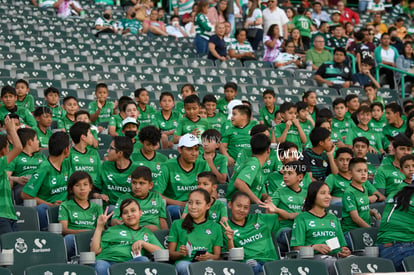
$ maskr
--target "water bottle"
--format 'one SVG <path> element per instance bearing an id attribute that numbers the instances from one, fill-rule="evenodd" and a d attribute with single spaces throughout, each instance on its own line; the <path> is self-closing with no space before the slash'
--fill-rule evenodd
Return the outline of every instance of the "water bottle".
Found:
<path id="1" fill-rule="evenodd" d="M 312 61 L 307 61 L 306 64 L 306 70 L 311 71 L 312 71 L 312 67 L 313 63 Z"/>

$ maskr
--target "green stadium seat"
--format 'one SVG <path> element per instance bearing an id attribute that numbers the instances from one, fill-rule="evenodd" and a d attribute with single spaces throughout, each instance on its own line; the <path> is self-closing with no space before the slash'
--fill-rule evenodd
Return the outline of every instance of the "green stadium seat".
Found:
<path id="1" fill-rule="evenodd" d="M 359 256 L 357 257 L 351 257 L 340 259 L 335 262 L 335 267 L 338 275 L 344 275 L 360 273 L 380 273 L 395 272 L 395 268 L 392 261 L 388 259 L 383 258 L 371 257 Z"/>
<path id="2" fill-rule="evenodd" d="M 12 61 L 13 60 L 18 61 L 22 59 L 20 54 L 11 52 L 6 51 L 8 52 L 0 52 L 0 60 L 8 61 Z"/>
<path id="3" fill-rule="evenodd" d="M 302 79 L 290 78 L 292 79 L 287 79 L 288 83 L 288 85 L 291 85 L 295 87 L 313 86 L 317 86 L 317 82 L 315 80 L 311 79 Z"/>
<path id="4" fill-rule="evenodd" d="M 143 82 L 142 84 L 141 82 L 141 87 L 145 88 L 148 92 L 154 92 L 158 91 L 159 92 L 168 91 L 172 91 L 171 86 L 171 85 L 163 83 L 153 82 Z"/>
<path id="5" fill-rule="evenodd" d="M 3 87 L 7 85 L 14 86 L 14 80 L 12 79 L 9 78 L 11 77 L 5 77 L 7 78 L 0 77 L 0 87 Z"/>
<path id="6" fill-rule="evenodd" d="M 93 100 L 78 98 L 78 104 L 80 109 L 85 109 L 87 110 L 89 105 Z"/>
<path id="7" fill-rule="evenodd" d="M 212 68 L 205 69 L 205 75 L 214 76 L 219 76 L 217 77 L 224 76 L 229 76 L 233 75 L 233 73 L 232 69 L 229 69 L 219 68 L 214 67 Z"/>
<path id="8" fill-rule="evenodd" d="M 366 246 L 367 247 L 375 246 L 376 241 L 378 232 L 378 228 L 372 227 L 368 227 L 370 228 L 357 228 L 349 231 L 350 238 L 351 242 L 351 246 L 350 248 L 353 253 L 362 253 Z"/>
<path id="9" fill-rule="evenodd" d="M 64 89 L 60 90 L 60 97 L 63 98 L 68 96 L 72 96 L 76 98 L 79 98 L 79 95 L 76 89 Z"/>
<path id="10" fill-rule="evenodd" d="M 5 69 L 0 69 L 0 78 L 5 77 L 10 77 L 10 71 Z"/>
<path id="11" fill-rule="evenodd" d="M 47 213 L 48 223 L 57 223 L 59 222 L 58 218 L 59 214 L 59 210 L 60 206 L 53 206 L 48 208 Z"/>
<path id="12" fill-rule="evenodd" d="M 207 85 L 197 84 L 192 84 L 194 87 L 197 95 L 199 95 L 201 101 L 202 97 L 201 94 L 206 93 L 208 93 L 210 89 L 209 88 Z M 181 91 L 182 86 L 186 84 L 177 84 L 177 91 Z"/>
<path id="13" fill-rule="evenodd" d="M 174 265 L 164 263 L 152 262 L 126 262 L 124 263 L 119 263 L 112 265 L 109 269 L 109 275 L 130 274 L 153 274 L 151 275 L 160 274 L 177 275 Z"/>
<path id="14" fill-rule="evenodd" d="M 305 259 L 285 259 L 276 261 L 266 262 L 264 266 L 264 275 L 278 274 L 301 275 L 305 274 L 308 275 L 328 275 L 327 269 L 324 263 L 320 261 L 311 260 Z"/>
<path id="15" fill-rule="evenodd" d="M 153 75 L 154 74 L 168 74 L 170 73 L 168 68 L 164 67 L 150 65 L 148 66 L 142 66 L 141 69 L 142 73 Z"/>
<path id="16" fill-rule="evenodd" d="M 29 79 L 40 79 L 38 78 L 48 79 L 48 77 L 47 72 L 38 70 L 24 69 L 20 69 L 16 70 L 16 77 L 18 78 L 31 80 Z"/>
<path id="17" fill-rule="evenodd" d="M 274 88 L 270 86 L 260 85 L 246 85 L 245 87 L 247 95 L 258 95 L 262 96 L 263 92 L 268 89 L 273 90 L 276 92 Z"/>
<path id="18" fill-rule="evenodd" d="M 365 95 L 363 88 L 357 87 L 352 87 L 348 88 L 342 88 L 339 90 L 341 95 L 344 97 L 346 97 L 346 95 L 353 94 L 357 94 L 355 95 L 361 96 Z"/>
<path id="19" fill-rule="evenodd" d="M 141 82 L 152 82 L 154 81 L 154 77 L 152 74 L 136 73 L 124 73 L 124 77 L 127 83 L 134 83 L 138 81 Z"/>
<path id="20" fill-rule="evenodd" d="M 339 205 L 332 204 L 328 207 L 327 212 L 332 214 L 336 216 L 340 222 L 342 219 L 342 207 L 343 206 Z"/>
<path id="21" fill-rule="evenodd" d="M 77 63 L 81 63 L 81 65 L 85 64 L 89 64 L 88 60 L 86 56 L 79 55 L 75 55 L 65 54 L 60 57 L 60 61 L 63 63 L 71 63 L 75 64 Z"/>
<path id="22" fill-rule="evenodd" d="M 381 215 L 382 215 L 385 208 L 385 202 L 376 202 L 369 205 L 371 210 L 372 209 L 376 211 Z"/>
<path id="23" fill-rule="evenodd" d="M 283 87 L 278 87 L 279 94 L 282 95 L 295 95 L 301 97 L 302 95 L 305 91 L 305 89 L 297 87 L 285 86 L 281 86 Z"/>
<path id="24" fill-rule="evenodd" d="M 156 151 L 166 156 L 170 159 L 177 157 L 178 157 L 179 154 L 177 150 L 169 149 L 160 149 Z"/>
<path id="25" fill-rule="evenodd" d="M 282 78 L 277 78 L 261 77 L 257 77 L 256 80 L 258 85 L 269 86 L 281 86 L 285 85 L 285 84 Z"/>
<path id="26" fill-rule="evenodd" d="M 76 255 L 80 255 L 81 252 L 89 252 L 90 250 L 90 245 L 94 232 L 95 231 L 86 231 L 78 233 L 75 236 L 75 247 Z"/>
<path id="27" fill-rule="evenodd" d="M 18 220 L 17 221 L 19 231 L 40 231 L 38 214 L 37 213 L 36 208 L 32 207 L 28 207 L 17 205 L 14 206 Z"/>
<path id="28" fill-rule="evenodd" d="M 163 229 L 159 230 L 153 231 L 154 234 L 158 240 L 163 246 L 164 249 L 168 249 L 168 241 L 169 229 Z"/>
<path id="29" fill-rule="evenodd" d="M 241 62 L 238 60 L 234 60 L 230 59 L 225 61 L 216 60 L 215 63 L 217 67 L 224 68 L 241 68 L 243 67 Z"/>
<path id="30" fill-rule="evenodd" d="M 52 71 L 55 73 L 61 71 L 69 71 L 69 65 L 64 63 L 51 61 L 43 61 L 39 63 L 40 70 L 41 69 L 45 71 Z"/>
<path id="31" fill-rule="evenodd" d="M 239 275 L 252 275 L 254 274 L 251 266 L 245 263 L 233 261 L 205 261 L 201 262 L 197 262 L 193 263 L 188 266 L 189 275 L 196 275 L 205 274 L 207 269 L 209 274 L 222 275 L 236 274 Z"/>
<path id="32" fill-rule="evenodd" d="M 98 82 L 118 81 L 120 80 L 117 73 L 102 72 L 94 71 L 96 72 L 91 72 L 88 74 L 91 81 Z"/>
<path id="33" fill-rule="evenodd" d="M 392 102 L 396 102 L 399 103 L 399 99 L 398 94 L 395 90 L 383 88 L 379 88 L 381 89 L 378 89 L 377 96 L 379 96 L 383 98 L 385 103 L 387 104 Z"/>
<path id="34" fill-rule="evenodd" d="M 293 72 L 289 70 L 285 70 L 277 69 L 275 70 L 269 70 L 269 72 L 266 72 L 267 76 L 272 77 L 292 78 L 293 78 Z"/>
<path id="35" fill-rule="evenodd" d="M 45 106 L 45 99 L 40 98 L 36 97 L 34 97 L 34 103 L 35 107 L 38 107 Z"/>
<path id="36" fill-rule="evenodd" d="M 61 88 L 61 83 L 60 81 L 45 79 L 31 79 L 29 83 L 29 87 L 32 89 L 39 89 L 43 90 L 49 87 L 52 87 Z"/>
<path id="37" fill-rule="evenodd" d="M 278 94 L 276 97 L 276 104 L 280 105 L 281 104 L 285 102 L 289 102 L 296 103 L 300 101 L 300 100 L 299 96 L 293 95 L 288 95 Z"/>
<path id="38" fill-rule="evenodd" d="M 98 134 L 98 137 L 99 149 L 103 149 L 107 150 L 109 148 L 111 141 L 112 143 L 113 138 L 112 136 L 104 134 Z"/>
<path id="39" fill-rule="evenodd" d="M 157 62 L 158 66 L 166 67 L 183 66 L 184 66 L 183 60 L 182 59 L 170 58 L 157 58 Z"/>
<path id="40" fill-rule="evenodd" d="M 0 275 L 12 275 L 11 271 L 8 269 L 4 267 L 0 267 Z"/>
<path id="41" fill-rule="evenodd" d="M 84 77 L 82 72 L 76 71 L 56 71 L 54 74 L 54 79 L 68 83 L 65 81 L 76 80 L 84 80 Z"/>
<path id="42" fill-rule="evenodd" d="M 184 67 L 174 67 L 173 70 L 175 75 L 191 75 L 193 76 L 198 75 L 196 76 L 202 75 L 201 70 L 198 68 L 188 67 L 182 66 Z"/>
<path id="43" fill-rule="evenodd" d="M 75 63 L 74 66 L 76 71 L 87 72 L 87 73 L 96 72 L 104 72 L 103 66 L 101 65 L 93 64 L 86 62 L 83 62 L 79 63 Z"/>
<path id="44" fill-rule="evenodd" d="M 298 69 L 300 70 L 295 70 L 294 72 L 294 76 L 295 78 L 304 79 L 313 79 L 313 76 L 315 72 L 311 71 L 303 70 Z"/>
<path id="45" fill-rule="evenodd" d="M 133 73 L 137 73 L 137 69 L 135 66 L 123 65 L 115 64 L 112 64 L 108 65 L 108 71 L 112 73 L 128 73 L 126 72 Z"/>
<path id="46" fill-rule="evenodd" d="M 332 106 L 332 102 L 333 102 L 332 98 L 328 96 L 317 96 L 317 102 L 318 108 L 320 104 L 321 105 Z"/>
<path id="47" fill-rule="evenodd" d="M 215 65 L 213 61 L 208 59 L 193 58 L 189 58 L 187 61 L 188 66 L 190 67 L 197 68 L 214 67 L 215 67 Z"/>
<path id="48" fill-rule="evenodd" d="M 70 80 L 72 81 L 67 81 L 67 88 L 68 88 L 72 90 L 78 90 L 76 91 L 85 90 L 91 90 L 95 88 L 96 83 L 91 82 L 87 81 L 75 80 Z"/>
<path id="49" fill-rule="evenodd" d="M 4 67 L 9 70 L 16 70 L 21 69 L 28 70 L 32 70 L 34 69 L 34 65 L 33 62 L 20 61 L 12 60 L 7 60 L 5 61 L 4 62 Z"/>
<path id="50" fill-rule="evenodd" d="M 253 83 L 253 79 L 252 77 L 234 76 L 227 76 L 226 78 L 226 82 L 234 82 L 238 84 L 238 85 L 247 84 L 255 84 L 257 83 Z"/>
<path id="51" fill-rule="evenodd" d="M 414 270 L 414 254 L 413 256 L 409 256 L 404 258 L 403 263 L 404 270 L 407 272 L 413 272 Z"/>
<path id="52" fill-rule="evenodd" d="M 318 97 L 319 96 L 330 96 L 334 98 L 337 98 L 339 96 L 338 93 L 337 89 L 333 88 L 330 88 L 318 87 L 314 89 L 314 90 Z"/>
<path id="53" fill-rule="evenodd" d="M 167 73 L 169 74 L 160 74 L 159 77 L 161 83 L 191 83 L 191 79 L 190 79 L 185 75 L 179 75 L 171 74 Z"/>
<path id="54" fill-rule="evenodd" d="M 143 57 L 136 57 L 135 60 L 136 60 L 136 64 L 139 65 L 155 65 L 152 59 L 153 58 Z M 131 60 L 133 59 L 132 57 Z"/>
<path id="55" fill-rule="evenodd" d="M 257 69 L 246 68 L 243 68 L 239 69 L 235 69 L 236 74 L 237 76 L 248 77 L 255 77 L 253 78 L 262 77 L 266 75 L 263 75 L 261 70 Z"/>
<path id="56" fill-rule="evenodd" d="M 76 264 L 70 264 L 62 263 L 64 264 L 59 264 L 51 263 L 53 264 L 36 265 L 26 268 L 25 272 L 23 273 L 26 275 L 38 275 L 51 274 L 49 275 L 58 274 L 71 274 L 94 275 L 96 274 L 94 268 L 93 268 L 89 266 Z"/>

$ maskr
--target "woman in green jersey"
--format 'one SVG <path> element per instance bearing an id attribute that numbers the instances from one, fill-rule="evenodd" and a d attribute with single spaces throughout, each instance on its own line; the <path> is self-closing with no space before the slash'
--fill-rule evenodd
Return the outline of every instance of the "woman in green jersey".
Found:
<path id="1" fill-rule="evenodd" d="M 91 244 L 91 251 L 96 253 L 96 261 L 95 268 L 97 275 L 107 275 L 109 267 L 115 263 L 130 261 L 138 262 L 149 261 L 146 255 L 150 255 L 156 250 L 161 250 L 162 246 L 153 233 L 147 228 L 139 226 L 139 220 L 142 215 L 142 211 L 137 201 L 133 199 L 125 199 L 120 206 L 121 217 L 124 224 L 114 226 L 103 232 L 106 223 L 113 213 L 108 214 L 108 206 L 104 214 L 99 216 Z"/>
<path id="2" fill-rule="evenodd" d="M 326 265 L 330 274 L 335 274 L 335 270 L 334 263 L 338 257 L 348 257 L 351 253 L 346 244 L 340 222 L 335 215 L 326 212 L 326 208 L 330 206 L 331 197 L 328 185 L 321 181 L 314 181 L 309 185 L 306 199 L 303 208 L 303 212 L 296 217 L 294 221 L 291 240 L 291 247 L 295 250 L 299 250 L 300 247 L 307 246 L 313 247 L 316 260 L 322 260 Z"/>
<path id="3" fill-rule="evenodd" d="M 186 275 L 188 266 L 193 262 L 211 260 L 217 260 L 220 258 L 221 248 L 223 241 L 221 226 L 211 220 L 208 220 L 208 211 L 210 207 L 210 195 L 205 189 L 197 189 L 190 192 L 188 203 L 188 214 L 184 219 L 176 220 L 172 224 L 169 236 L 169 246 L 170 259 L 175 262 L 178 275 Z"/>
<path id="4" fill-rule="evenodd" d="M 393 197 L 387 199 L 381 222 L 377 239 L 381 257 L 390 259 L 393 261 L 397 271 L 403 271 L 402 260 L 408 256 L 414 255 L 414 184 L 409 184 L 403 188 Z"/>
<path id="5" fill-rule="evenodd" d="M 58 222 L 62 224 L 62 233 L 63 233 L 67 251 L 68 259 L 75 255 L 75 234 L 85 231 L 94 230 L 96 226 L 96 220 L 102 213 L 102 207 L 96 204 L 89 202 L 90 195 L 93 187 L 92 177 L 86 172 L 82 171 L 77 171 L 72 174 L 68 180 L 67 189 L 67 200 L 60 204 Z"/>
<path id="6" fill-rule="evenodd" d="M 252 266 L 253 270 L 256 275 L 263 272 L 263 266 L 265 262 L 277 260 L 278 258 L 272 239 L 272 232 L 276 232 L 279 228 L 279 220 L 277 215 L 271 214 L 253 214 L 249 215 L 250 205 L 250 197 L 245 193 L 237 191 L 232 197 L 229 207 L 232 213 L 231 218 L 228 222 L 221 223 L 225 230 L 225 243 L 228 249 L 229 250 L 235 247 L 244 247 L 244 258 L 246 263 Z M 261 203 L 262 207 L 266 207 L 265 203 Z"/>

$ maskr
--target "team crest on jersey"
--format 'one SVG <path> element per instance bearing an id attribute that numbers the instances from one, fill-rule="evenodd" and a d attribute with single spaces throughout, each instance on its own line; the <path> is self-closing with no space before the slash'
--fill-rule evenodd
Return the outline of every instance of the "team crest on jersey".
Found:
<path id="1" fill-rule="evenodd" d="M 207 235 L 211 235 L 212 233 L 210 229 L 206 229 L 206 231 L 205 231 Z"/>
<path id="2" fill-rule="evenodd" d="M 68 176 L 66 172 L 64 175 L 64 181 L 66 182 L 68 180 Z"/>
<path id="3" fill-rule="evenodd" d="M 153 205 L 151 206 L 156 206 L 157 204 L 158 203 L 154 200 L 152 200 L 151 204 Z"/>
<path id="4" fill-rule="evenodd" d="M 24 239 L 20 238 L 18 238 L 17 240 L 16 238 L 15 248 L 16 252 L 21 253 L 19 254 L 26 253 L 28 249 L 28 247 L 26 243 L 25 243 Z"/>
<path id="5" fill-rule="evenodd" d="M 146 242 L 148 242 L 149 238 L 147 233 L 146 232 L 143 236 L 143 240 Z"/>
<path id="6" fill-rule="evenodd" d="M 332 228 L 336 228 L 336 223 L 335 225 L 334 220 L 333 222 L 331 219 L 330 224 Z"/>
<path id="7" fill-rule="evenodd" d="M 92 163 L 93 165 L 94 161 L 92 157 L 91 157 L 89 157 L 90 163 Z"/>
<path id="8" fill-rule="evenodd" d="M 323 167 L 328 167 L 328 162 L 327 164 L 326 160 L 323 160 Z"/>
<path id="9" fill-rule="evenodd" d="M 127 183 L 129 183 L 130 185 L 131 181 L 131 176 L 129 175 L 127 179 Z"/>
<path id="10" fill-rule="evenodd" d="M 156 169 L 159 170 L 161 169 L 160 163 L 157 163 L 156 165 Z"/>
<path id="11" fill-rule="evenodd" d="M 255 223 L 254 226 L 257 231 L 260 227 L 260 224 L 259 223 Z"/>
<path id="12" fill-rule="evenodd" d="M 217 218 L 217 213 L 214 211 L 211 215 L 212 218 L 215 219 Z"/>

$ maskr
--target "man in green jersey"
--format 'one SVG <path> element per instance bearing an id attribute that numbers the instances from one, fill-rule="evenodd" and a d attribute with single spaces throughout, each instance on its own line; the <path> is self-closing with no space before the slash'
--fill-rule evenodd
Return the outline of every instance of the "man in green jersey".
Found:
<path id="1" fill-rule="evenodd" d="M 137 35 L 142 33 L 143 27 L 141 23 L 138 19 L 135 18 L 136 14 L 135 7 L 129 7 L 126 12 L 126 18 L 122 18 L 119 22 L 119 27 L 122 31 L 123 36 L 124 35 L 128 34 Z"/>
<path id="2" fill-rule="evenodd" d="M 305 49 L 307 49 L 310 47 L 311 37 L 311 32 L 312 22 L 308 17 L 304 15 L 306 10 L 306 9 L 301 6 L 297 8 L 297 15 L 293 17 L 292 23 L 295 27 L 299 29 L 303 44 Z"/>
<path id="3" fill-rule="evenodd" d="M 161 137 L 161 131 L 154 126 L 146 126 L 140 130 L 138 135 L 139 141 L 142 145 L 142 148 L 134 151 L 131 156 L 131 160 L 133 161 L 135 165 L 144 166 L 148 167 L 152 173 L 152 179 L 155 190 L 158 186 L 165 169 L 164 163 L 169 159 L 166 156 L 156 151 L 159 146 L 159 142 Z"/>
<path id="4" fill-rule="evenodd" d="M 4 125 L 8 135 L 13 143 L 13 149 L 9 151 L 9 147 L 8 140 L 6 135 L 0 135 L 0 163 L 3 168 L 0 174 L 0 194 L 1 198 L 0 203 L 1 210 L 0 215 L 0 234 L 1 234 L 18 230 L 17 225 L 17 217 L 13 205 L 11 189 L 10 183 L 6 171 L 5 167 L 19 155 L 22 150 L 22 145 L 18 136 L 16 132 L 16 126 L 8 116 L 4 120 Z"/>
<path id="5" fill-rule="evenodd" d="M 109 212 L 112 212 L 116 203 L 121 195 L 131 192 L 131 175 L 134 170 L 133 162 L 130 158 L 133 150 L 133 145 L 131 140 L 129 137 L 121 136 L 116 136 L 112 141 L 108 150 L 107 161 L 104 161 L 98 174 L 95 184 L 97 191 L 92 197 L 104 200 L 106 205 L 109 205 Z"/>
<path id="6" fill-rule="evenodd" d="M 69 159 L 70 149 L 69 135 L 64 132 L 56 132 L 49 138 L 49 156 L 47 161 L 43 161 L 37 170 L 25 185 L 21 194 L 22 199 L 35 199 L 37 202 L 37 210 L 39 217 L 40 229 L 46 228 L 48 223 L 47 212 L 48 208 L 54 206 L 59 205 L 67 198 L 67 181 L 72 172 Z"/>
<path id="7" fill-rule="evenodd" d="M 53 133 L 50 129 L 51 124 L 52 124 L 53 117 L 52 111 L 47 107 L 43 106 L 41 107 L 37 107 L 34 112 L 33 114 L 37 122 L 37 127 L 33 127 L 33 128 L 36 132 L 39 143 L 40 148 L 45 149 L 49 148 L 48 147 L 48 142 L 50 137 Z"/>
<path id="8" fill-rule="evenodd" d="M 17 99 L 16 89 L 8 85 L 1 88 L 1 99 L 3 104 L 0 108 L 0 123 L 4 123 L 4 119 L 8 113 L 14 113 L 19 116 L 20 122 L 31 127 L 36 127 L 36 122 L 30 111 L 22 107 L 18 107 L 15 103 Z"/>
<path id="9" fill-rule="evenodd" d="M 98 152 L 92 147 L 94 140 L 94 138 L 91 132 L 91 125 L 87 123 L 83 122 L 76 122 L 70 129 L 70 135 L 74 145 L 71 150 L 69 157 L 69 160 L 73 171 L 84 171 L 88 173 L 91 177 L 94 183 L 96 181 L 97 175 L 99 170 L 101 166 L 100 158 Z"/>
<path id="10" fill-rule="evenodd" d="M 180 207 L 184 207 L 188 198 L 189 192 L 197 188 L 197 175 L 201 172 L 210 171 L 208 164 L 200 158 L 198 158 L 199 154 L 199 142 L 197 137 L 191 134 L 185 134 L 180 139 L 178 146 L 179 157 L 165 161 L 166 170 L 158 187 L 154 187 L 154 191 L 159 192 L 167 202 L 167 209 L 170 213 L 173 220 L 180 218 Z"/>
<path id="11" fill-rule="evenodd" d="M 234 173 L 231 179 L 228 187 L 226 196 L 229 201 L 235 191 L 241 191 L 249 195 L 252 203 L 258 204 L 269 198 L 265 186 L 265 182 L 266 178 L 262 168 L 266 161 L 268 160 L 270 152 L 270 139 L 265 134 L 259 133 L 252 137 L 250 143 L 252 150 L 252 157 L 246 159 Z"/>
<path id="12" fill-rule="evenodd" d="M 139 204 L 142 211 L 142 215 L 140 219 L 140 225 L 146 227 L 152 231 L 155 231 L 161 229 L 168 229 L 168 225 L 166 219 L 166 207 L 160 194 L 153 191 L 149 191 L 153 188 L 152 175 L 151 170 L 145 166 L 139 166 L 132 172 L 131 177 L 132 178 L 131 187 L 132 192 L 122 195 L 118 200 L 116 204 L 111 222 L 112 226 L 121 224 L 122 222 L 120 210 L 120 206 L 123 201 L 130 198 L 136 200 Z"/>
<path id="13" fill-rule="evenodd" d="M 407 138 L 404 134 L 400 134 L 395 137 L 392 143 L 395 153 L 395 157 L 394 161 L 390 164 L 381 165 L 378 169 L 375 175 L 373 184 L 378 190 L 387 197 L 391 194 L 399 190 L 407 184 L 404 182 L 405 178 L 404 174 L 401 173 L 400 168 L 400 160 L 403 156 L 411 154 L 413 146 L 411 140 Z"/>
<path id="14" fill-rule="evenodd" d="M 382 137 L 383 149 L 387 150 L 390 143 L 389 139 L 390 137 L 394 137 L 400 133 L 404 133 L 407 127 L 406 122 L 402 118 L 403 111 L 401 107 L 398 103 L 393 102 L 388 104 L 385 107 L 385 116 L 387 121 L 387 125 L 383 128 Z"/>
<path id="15" fill-rule="evenodd" d="M 21 143 L 23 147 L 23 151 L 12 161 L 7 165 L 6 171 L 10 181 L 14 183 L 13 190 L 15 203 L 19 205 L 22 204 L 20 194 L 24 186 L 28 181 L 33 174 L 39 167 L 42 162 L 46 160 L 45 155 L 39 152 L 39 141 L 37 138 L 36 132 L 32 129 L 28 128 L 20 128 L 17 132 Z"/>
<path id="16" fill-rule="evenodd" d="M 208 94 L 203 97 L 203 104 L 206 109 L 207 115 L 207 120 L 210 124 L 211 128 L 221 131 L 225 122 L 226 122 L 226 117 L 222 113 L 218 112 L 217 105 L 217 101 L 216 97 L 212 94 Z"/>
<path id="17" fill-rule="evenodd" d="M 354 124 L 351 118 L 347 118 L 346 115 L 347 109 L 345 100 L 342 98 L 338 98 L 333 101 L 332 105 L 335 115 L 333 119 L 332 118 L 331 133 L 332 141 L 339 147 L 345 146 L 345 141 L 347 134 L 349 130 Z"/>

